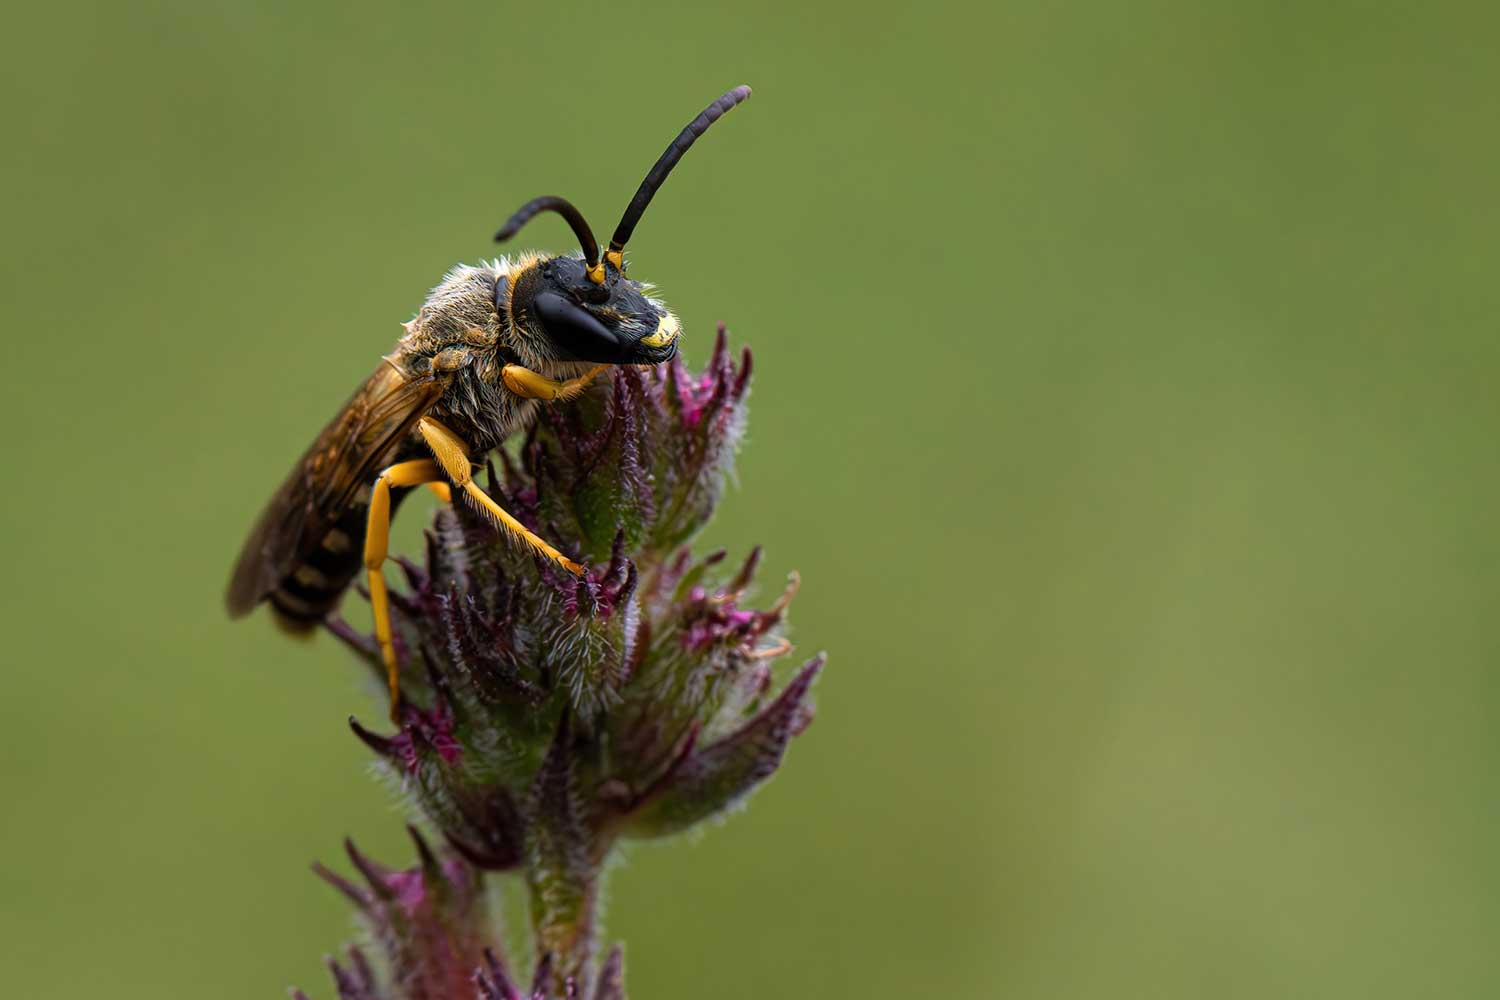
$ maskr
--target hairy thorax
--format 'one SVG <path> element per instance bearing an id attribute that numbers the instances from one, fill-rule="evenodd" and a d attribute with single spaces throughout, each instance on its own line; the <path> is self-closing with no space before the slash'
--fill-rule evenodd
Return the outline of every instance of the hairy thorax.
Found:
<path id="1" fill-rule="evenodd" d="M 475 266 L 460 265 L 449 272 L 431 292 L 415 317 L 404 325 L 405 332 L 387 360 L 407 379 L 441 378 L 449 383 L 444 394 L 429 413 L 467 441 L 476 456 L 497 446 L 512 433 L 525 427 L 535 416 L 537 402 L 517 396 L 505 388 L 500 373 L 506 364 L 518 364 L 551 378 L 566 379 L 581 373 L 589 366 L 557 361 L 544 355 L 532 337 L 512 327 L 506 307 L 510 278 L 532 263 L 532 258 L 502 259 Z"/>

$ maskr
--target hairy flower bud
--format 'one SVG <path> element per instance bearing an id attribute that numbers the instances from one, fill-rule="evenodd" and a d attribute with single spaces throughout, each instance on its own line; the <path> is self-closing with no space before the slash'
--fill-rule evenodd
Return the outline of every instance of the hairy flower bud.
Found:
<path id="1" fill-rule="evenodd" d="M 381 993 L 362 957 L 333 965 L 340 997 L 624 997 L 619 949 L 595 972 L 596 910 L 605 860 L 619 839 L 676 835 L 734 806 L 777 769 L 788 744 L 813 718 L 808 693 L 824 659 L 814 657 L 777 692 L 772 665 L 792 648 L 783 636 L 796 578 L 766 607 L 746 603 L 759 561 L 759 549 L 732 568 L 720 552 L 695 558 L 686 546 L 713 514 L 744 428 L 751 355 L 731 361 L 722 327 L 706 371 L 693 376 L 679 360 L 654 369 L 617 368 L 608 384 L 582 399 L 549 408 L 514 454 L 498 454 L 486 487 L 502 506 L 588 568 L 575 578 L 498 533 L 487 518 L 460 502 L 438 511 L 428 532 L 424 565 L 402 561 L 407 586 L 390 592 L 405 704 L 396 732 L 377 733 L 351 718 L 351 727 L 447 844 L 442 861 L 417 837 L 422 864 L 409 872 L 387 872 L 350 853 L 369 886 L 359 888 L 320 868 L 363 912 L 392 969 L 390 986 Z M 528 889 L 538 966 L 528 992 L 519 989 L 486 930 L 476 887 L 483 871 L 519 870 Z M 380 678 L 384 672 L 374 641 L 339 619 L 329 625 Z"/>

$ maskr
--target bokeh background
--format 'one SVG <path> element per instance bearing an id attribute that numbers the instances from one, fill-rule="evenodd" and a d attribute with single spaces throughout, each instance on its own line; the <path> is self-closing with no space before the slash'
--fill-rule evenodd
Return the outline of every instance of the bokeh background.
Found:
<path id="1" fill-rule="evenodd" d="M 794 636 L 804 651 L 831 650 L 817 722 L 749 810 L 699 839 L 633 851 L 613 880 L 607 930 L 626 941 L 634 997 L 1485 997 L 1500 992 L 1500 723 L 1496 217 L 1496 16 L 1494 5 L 1180 2 L 1043 4 L 418 5 L 371 0 L 360 5 L 234 3 L 26 4 L 8 10 L 0 78 L 5 458 L 0 722 L 0 975 L 7 997 L 275 998 L 292 982 L 329 997 L 319 959 L 352 933 L 346 905 L 305 870 L 352 832 L 379 857 L 405 858 L 401 819 L 342 720 L 380 712 L 334 643 L 290 644 L 264 621 L 227 622 L 221 590 L 245 528 L 306 441 L 366 373 L 447 266 L 493 253 L 488 234 L 519 201 L 549 191 L 572 196 L 606 232 L 660 146 L 709 98 L 741 81 L 757 93 L 684 162 L 638 232 L 633 260 L 682 315 L 700 363 L 721 317 L 760 361 L 740 482 L 703 544 L 768 547 L 767 580 L 802 570 Z M 533 242 L 570 245 L 556 219 L 529 230 Z M 408 546 L 421 520 L 415 501 L 401 524 Z"/>

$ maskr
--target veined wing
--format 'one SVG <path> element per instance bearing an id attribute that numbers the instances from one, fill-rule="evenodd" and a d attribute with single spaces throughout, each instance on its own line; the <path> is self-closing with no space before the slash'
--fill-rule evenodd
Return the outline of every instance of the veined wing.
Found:
<path id="1" fill-rule="evenodd" d="M 317 437 L 269 502 L 244 545 L 225 597 L 231 616 L 247 614 L 317 547 L 363 486 L 370 485 L 406 435 L 443 394 L 447 381 L 427 376 L 410 380 L 385 360 Z"/>

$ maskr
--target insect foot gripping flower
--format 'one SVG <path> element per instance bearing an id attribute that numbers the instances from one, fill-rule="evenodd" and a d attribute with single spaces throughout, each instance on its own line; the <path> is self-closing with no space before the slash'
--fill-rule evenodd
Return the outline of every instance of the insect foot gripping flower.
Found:
<path id="1" fill-rule="evenodd" d="M 772 665 L 791 648 L 781 635 L 797 580 L 756 607 L 747 602 L 760 551 L 732 565 L 721 551 L 695 557 L 685 545 L 712 515 L 743 429 L 751 355 L 730 361 L 722 328 L 707 370 L 694 376 L 679 362 L 648 370 L 621 368 L 589 398 L 547 409 L 519 451 L 488 470 L 490 495 L 589 568 L 581 578 L 559 570 L 497 532 L 481 513 L 459 503 L 440 510 L 427 534 L 425 567 L 402 561 L 406 586 L 390 594 L 405 702 L 398 731 L 379 734 L 351 718 L 350 725 L 444 843 L 438 850 L 414 832 L 419 864 L 408 871 L 388 871 L 348 848 L 363 884 L 317 869 L 356 904 L 383 961 L 372 964 L 359 949 L 330 964 L 340 997 L 349 1000 L 592 997 L 601 1000 L 624 997 L 621 951 L 596 961 L 597 907 L 606 860 L 618 841 L 675 835 L 732 808 L 778 768 L 788 742 L 812 720 L 809 690 L 823 662 L 817 656 L 776 686 Z M 527 888 L 535 962 L 523 982 L 506 962 L 485 913 L 482 880 L 496 872 L 513 872 Z M 378 684 L 385 676 L 375 641 L 336 619 L 329 627 L 360 654 Z"/>

